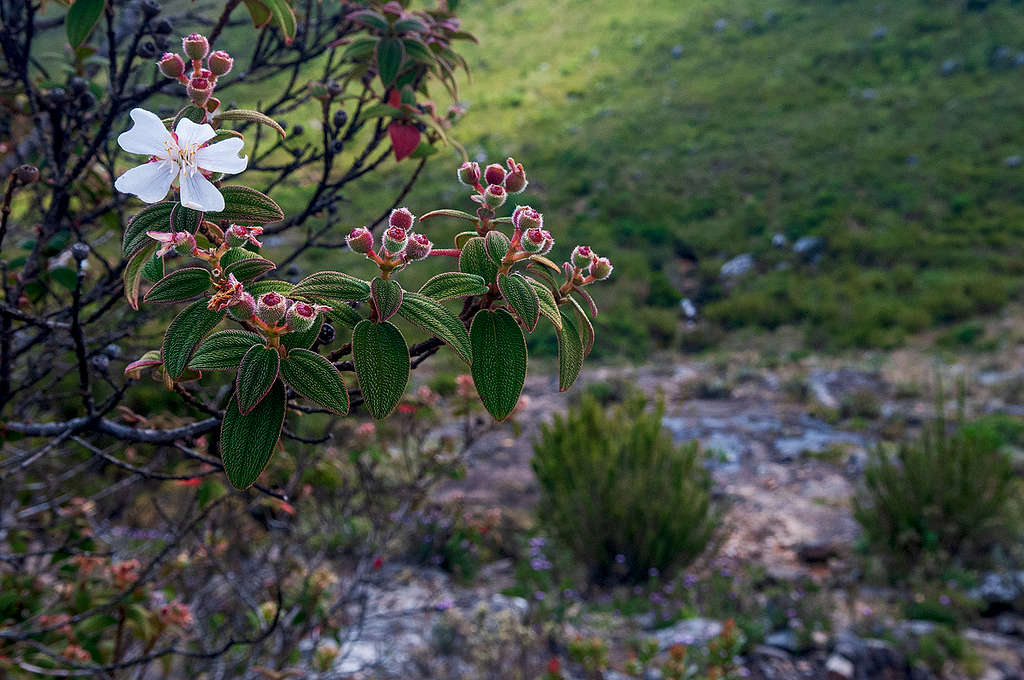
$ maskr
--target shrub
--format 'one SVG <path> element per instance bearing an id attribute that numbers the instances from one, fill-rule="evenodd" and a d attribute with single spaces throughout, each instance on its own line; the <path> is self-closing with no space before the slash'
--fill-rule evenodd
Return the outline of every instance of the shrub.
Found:
<path id="1" fill-rule="evenodd" d="M 621 580 L 634 582 L 646 579 L 651 568 L 663 570 L 691 562 L 707 545 L 717 521 L 710 499 L 710 476 L 701 464 L 696 444 L 676 446 L 669 432 L 662 428 L 663 404 L 659 403 L 653 411 L 645 411 L 646 399 L 638 395 L 607 412 L 592 397 L 586 397 L 565 416 L 556 415 L 553 424 L 542 426 L 534 451 L 533 466 L 542 490 L 538 516 L 550 533 L 564 543 L 587 570 L 593 583 Z"/>
<path id="2" fill-rule="evenodd" d="M 901 566 L 920 565 L 927 571 L 930 566 L 950 560 L 969 563 L 984 555 L 1012 527 L 1014 475 L 1010 459 L 1001 449 L 1004 440 L 999 431 L 983 422 L 966 424 L 961 421 L 953 433 L 948 432 L 946 418 L 941 416 L 927 426 L 919 441 L 904 443 L 894 450 L 880 446 L 872 452 L 865 474 L 864 484 L 855 497 L 855 517 L 862 527 L 867 545 L 878 555 Z"/>

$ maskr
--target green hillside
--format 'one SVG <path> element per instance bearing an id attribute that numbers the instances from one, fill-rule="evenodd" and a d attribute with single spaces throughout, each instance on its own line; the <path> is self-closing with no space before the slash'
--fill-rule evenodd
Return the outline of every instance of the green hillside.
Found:
<path id="1" fill-rule="evenodd" d="M 1013 157 L 1024 153 L 1024 67 L 1016 62 L 1024 49 L 1024 8 L 1019 2 L 948 2 L 912 0 L 896 3 L 801 1 L 587 0 L 484 1 L 464 4 L 463 21 L 482 41 L 466 50 L 474 75 L 462 93 L 470 112 L 456 132 L 472 155 L 499 161 L 509 154 L 526 163 L 533 184 L 526 199 L 543 212 L 565 253 L 574 242 L 587 242 L 616 263 L 615 284 L 598 291 L 604 311 L 599 320 L 604 353 L 638 356 L 658 347 L 697 349 L 721 336 L 719 330 L 799 325 L 810 347 L 891 346 L 916 331 L 997 309 L 1018 292 L 1024 217 L 1019 188 L 1024 170 Z M 456 159 L 443 154 L 433 160 L 407 203 L 418 213 L 445 203 L 467 206 L 453 181 Z M 355 197 L 349 217 L 354 224 L 380 211 L 378 194 L 371 190 Z M 754 267 L 742 276 L 724 279 L 721 264 L 743 253 L 752 254 Z M 683 296 L 695 301 L 701 321 L 688 329 L 679 302 Z M 803 255 L 793 251 L 794 242 L 808 236 L 824 238 Z M 392 190 L 405 181 L 405 167 L 381 180 Z M 786 237 L 784 248 L 772 245 L 776 233 Z"/>

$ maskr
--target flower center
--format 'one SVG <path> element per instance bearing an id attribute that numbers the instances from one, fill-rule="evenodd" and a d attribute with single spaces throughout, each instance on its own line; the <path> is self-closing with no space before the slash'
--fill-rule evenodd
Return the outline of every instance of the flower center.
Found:
<path id="1" fill-rule="evenodd" d="M 191 144 L 183 147 L 178 145 L 177 141 L 172 139 L 164 142 L 167 160 L 179 165 L 183 173 L 187 176 L 194 174 L 197 170 L 196 156 L 199 146 L 198 144 Z"/>

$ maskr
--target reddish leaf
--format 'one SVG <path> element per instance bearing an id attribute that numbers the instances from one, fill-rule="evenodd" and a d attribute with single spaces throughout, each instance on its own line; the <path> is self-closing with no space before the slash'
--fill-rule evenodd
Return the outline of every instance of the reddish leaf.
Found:
<path id="1" fill-rule="evenodd" d="M 416 149 L 420 142 L 420 131 L 413 125 L 396 121 L 390 124 L 388 129 L 397 162 L 407 157 Z"/>

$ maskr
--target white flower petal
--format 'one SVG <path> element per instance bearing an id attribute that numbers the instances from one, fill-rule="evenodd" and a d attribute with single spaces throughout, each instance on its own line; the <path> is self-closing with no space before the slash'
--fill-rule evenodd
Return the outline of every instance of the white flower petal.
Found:
<path id="1" fill-rule="evenodd" d="M 183 117 L 179 121 L 175 131 L 177 138 L 179 147 L 183 150 L 193 146 L 198 146 L 205 143 L 217 134 L 214 130 L 208 123 L 198 124 L 187 118 Z"/>
<path id="2" fill-rule="evenodd" d="M 130 169 L 117 178 L 113 186 L 119 191 L 135 195 L 147 203 L 153 203 L 162 200 L 167 194 L 180 169 L 177 164 L 167 161 L 154 161 Z"/>
<path id="3" fill-rule="evenodd" d="M 225 206 L 224 198 L 219 190 L 199 172 L 191 173 L 182 173 L 180 180 L 180 201 L 183 206 L 190 208 L 207 212 L 221 212 Z"/>
<path id="4" fill-rule="evenodd" d="M 131 153 L 143 154 L 165 158 L 168 153 L 164 143 L 169 142 L 173 143 L 173 139 L 158 116 L 141 108 L 135 108 L 129 113 L 134 123 L 133 127 L 118 136 L 117 140 L 122 149 Z"/>
<path id="5" fill-rule="evenodd" d="M 245 143 L 242 139 L 234 137 L 216 143 L 198 150 L 196 157 L 197 166 L 205 170 L 235 174 L 243 171 L 247 166 L 248 157 L 238 155 Z"/>

